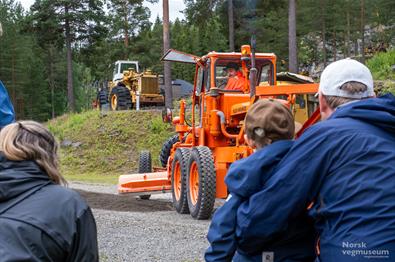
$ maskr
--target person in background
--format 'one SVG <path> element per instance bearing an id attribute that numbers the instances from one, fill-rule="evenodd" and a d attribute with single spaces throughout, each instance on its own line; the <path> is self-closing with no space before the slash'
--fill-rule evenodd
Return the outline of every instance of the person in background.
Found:
<path id="1" fill-rule="evenodd" d="M 53 135 L 42 125 L 33 121 L 20 121 L 6 125 L 0 132 L 0 253 L 0 260 L 5 262 L 10 261 L 98 261 L 98 251 L 96 225 L 91 210 L 79 194 L 62 186 L 67 183 L 59 171 L 57 150 L 58 146 Z"/>
<path id="2" fill-rule="evenodd" d="M 242 73 L 239 69 L 239 65 L 237 63 L 231 62 L 226 65 L 226 69 L 228 78 L 228 81 L 225 87 L 225 90 L 234 90 L 243 91 L 245 87 L 246 80 Z"/>
<path id="3" fill-rule="evenodd" d="M 15 112 L 7 91 L 5 87 L 1 81 L 0 82 L 0 129 L 9 124 L 15 121 Z"/>
<path id="4" fill-rule="evenodd" d="M 256 193 L 240 206 L 237 213 L 237 226 L 238 246 L 241 250 L 250 251 L 250 242 L 255 241 L 268 241 L 279 233 L 312 203 L 309 214 L 314 220 L 320 238 L 318 243 L 319 251 L 318 261 L 338 262 L 367 261 L 394 261 L 395 252 L 395 98 L 391 93 L 375 99 L 373 88 L 373 79 L 369 68 L 355 60 L 345 59 L 334 62 L 325 68 L 321 76 L 318 95 L 322 121 L 308 128 L 295 142 L 287 154 L 278 165 L 276 171 L 268 180 L 262 190 Z"/>
<path id="5" fill-rule="evenodd" d="M 229 196 L 225 204 L 216 211 L 212 220 L 207 237 L 210 245 L 205 254 L 206 261 L 265 261 L 262 256 L 274 257 L 274 261 L 312 261 L 316 258 L 314 246 L 316 239 L 312 222 L 307 216 L 307 212 L 294 220 L 284 232 L 266 243 L 255 241 L 248 244 L 259 249 L 252 254 L 245 253 L 239 250 L 234 257 L 237 248 L 236 231 L 236 215 L 239 205 L 255 193 L 260 191 L 268 179 L 272 176 L 277 164 L 288 151 L 292 144 L 295 130 L 294 119 L 290 110 L 279 102 L 274 100 L 263 99 L 258 101 L 249 108 L 245 121 L 245 128 L 246 132 L 245 139 L 250 146 L 257 150 L 248 157 L 235 162 L 231 165 L 225 180 L 229 192 Z"/>

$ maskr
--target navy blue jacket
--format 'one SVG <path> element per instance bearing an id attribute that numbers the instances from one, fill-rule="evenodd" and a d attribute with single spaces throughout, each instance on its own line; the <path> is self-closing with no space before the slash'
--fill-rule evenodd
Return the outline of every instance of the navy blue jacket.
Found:
<path id="1" fill-rule="evenodd" d="M 6 89 L 2 82 L 0 80 L 0 129 L 9 124 L 15 121 L 15 116 L 14 109 Z"/>
<path id="2" fill-rule="evenodd" d="M 225 204 L 216 211 L 212 220 L 207 237 L 211 245 L 207 250 L 205 256 L 206 261 L 231 261 L 237 248 L 237 243 L 235 231 L 236 227 L 236 218 L 237 210 L 241 203 L 260 190 L 272 174 L 273 170 L 287 152 L 293 143 L 292 141 L 278 141 L 268 146 L 259 150 L 247 158 L 234 162 L 231 166 L 225 179 L 229 192 L 229 196 Z M 292 232 L 288 231 L 286 236 L 282 235 L 273 239 L 272 243 L 267 243 L 263 244 L 255 241 L 250 242 L 249 255 L 246 252 L 238 251 L 234 258 L 235 261 L 262 261 L 262 251 L 266 250 L 275 253 L 276 261 L 285 261 L 286 257 L 289 260 L 303 258 L 310 257 L 310 262 L 314 256 L 314 243 L 315 239 L 311 222 L 301 218 L 298 223 L 297 228 L 293 228 Z"/>
<path id="3" fill-rule="evenodd" d="M 96 230 L 96 225 L 90 209 L 78 193 L 52 183 L 34 161 L 9 161 L 0 152 L 0 261 L 4 262 L 13 261 L 94 261 L 98 261 L 98 252 Z"/>
<path id="4" fill-rule="evenodd" d="M 267 182 L 264 189 L 254 195 L 238 209 L 236 231 L 241 249 L 248 248 L 248 244 L 258 236 L 264 241 L 268 240 L 302 212 L 309 203 L 315 201 L 309 213 L 315 220 L 316 227 L 320 235 L 320 260 L 325 261 L 362 261 L 386 258 L 390 261 L 395 261 L 395 97 L 389 94 L 382 97 L 363 100 L 344 105 L 336 110 L 329 119 L 312 126 L 296 141 L 288 153 L 279 164 L 274 175 Z"/>

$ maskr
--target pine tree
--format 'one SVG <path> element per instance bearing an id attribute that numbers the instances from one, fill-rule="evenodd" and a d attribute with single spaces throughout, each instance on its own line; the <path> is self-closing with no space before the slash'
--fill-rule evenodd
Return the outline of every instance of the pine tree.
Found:
<path id="1" fill-rule="evenodd" d="M 64 32 L 64 40 L 66 49 L 67 71 L 67 92 L 69 111 L 75 111 L 75 100 L 73 80 L 73 62 L 72 45 L 79 41 L 83 41 L 95 35 L 97 30 L 101 30 L 100 21 L 104 17 L 103 4 L 102 0 L 85 0 L 79 1 L 57 0 L 37 0 L 33 6 L 32 10 L 35 18 L 44 22 L 49 21 L 56 23 L 58 29 Z M 50 16 L 48 16 L 48 12 L 43 11 L 50 10 Z"/>
<path id="2" fill-rule="evenodd" d="M 124 43 L 124 59 L 129 59 L 130 47 L 129 47 L 131 38 L 140 33 L 144 29 L 150 26 L 149 18 L 150 12 L 147 8 L 143 6 L 143 0 L 112 0 L 107 3 L 107 6 L 110 12 L 110 17 L 112 33 L 115 39 L 118 39 L 121 35 Z M 156 1 L 148 1 L 151 2 L 158 2 Z"/>

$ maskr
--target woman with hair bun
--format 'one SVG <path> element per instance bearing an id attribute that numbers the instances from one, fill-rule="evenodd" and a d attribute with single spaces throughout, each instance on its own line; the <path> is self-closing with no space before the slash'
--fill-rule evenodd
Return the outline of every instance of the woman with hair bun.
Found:
<path id="1" fill-rule="evenodd" d="M 98 254 L 96 224 L 91 210 L 79 194 L 62 186 L 66 185 L 66 181 L 59 172 L 59 164 L 57 152 L 58 146 L 54 136 L 42 125 L 33 121 L 20 121 L 5 126 L 0 132 L 0 261 L 98 261 Z"/>

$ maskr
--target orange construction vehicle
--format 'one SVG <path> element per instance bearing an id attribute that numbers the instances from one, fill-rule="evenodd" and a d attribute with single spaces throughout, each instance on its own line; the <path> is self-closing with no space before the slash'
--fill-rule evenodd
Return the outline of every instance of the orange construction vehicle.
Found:
<path id="1" fill-rule="evenodd" d="M 178 136 L 172 138 L 166 146 L 167 154 L 161 155 L 161 159 L 165 167 L 152 173 L 150 160 L 150 156 L 145 151 L 140 161 L 140 174 L 122 175 L 119 179 L 119 193 L 133 193 L 146 198 L 150 194 L 157 192 L 172 192 L 173 204 L 178 213 L 190 213 L 194 219 L 208 219 L 211 215 L 216 198 L 226 198 L 228 194 L 224 179 L 229 167 L 234 161 L 249 156 L 253 150 L 245 144 L 243 123 L 247 111 L 251 104 L 262 98 L 271 98 L 282 99 L 283 103 L 292 108 L 296 106 L 296 96 L 304 98 L 313 97 L 305 94 L 316 94 L 319 85 L 315 83 L 284 85 L 277 85 L 276 72 L 276 56 L 271 53 L 256 53 L 248 44 L 241 48 L 241 53 L 225 53 L 211 52 L 202 57 L 198 57 L 173 50 L 169 50 L 162 59 L 166 61 L 170 61 L 196 64 L 194 87 L 192 98 L 191 119 L 187 119 L 185 102 L 181 100 L 179 116 L 172 119 Z M 227 79 L 225 69 L 229 63 L 237 64 L 244 80 L 243 90 L 225 90 Z M 319 120 L 319 111 L 312 114 L 303 126 L 301 132 L 308 126 Z"/>

